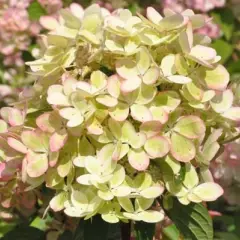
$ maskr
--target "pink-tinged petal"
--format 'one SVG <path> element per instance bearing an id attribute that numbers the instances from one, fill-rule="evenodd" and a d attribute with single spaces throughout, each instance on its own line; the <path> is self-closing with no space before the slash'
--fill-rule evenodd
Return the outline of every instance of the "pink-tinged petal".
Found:
<path id="1" fill-rule="evenodd" d="M 222 116 L 228 119 L 235 121 L 240 121 L 240 107 L 231 107 L 231 108 L 227 110 L 227 111 L 222 114 Z"/>
<path id="2" fill-rule="evenodd" d="M 57 130 L 61 128 L 63 123 L 62 122 L 61 117 L 55 112 L 47 112 L 41 115 L 36 119 L 36 123 L 37 125 L 42 131 L 52 133 Z"/>
<path id="3" fill-rule="evenodd" d="M 64 209 L 64 204 L 66 200 L 67 202 L 68 196 L 68 194 L 67 193 L 62 191 L 63 192 L 58 193 L 55 197 L 52 198 L 49 204 L 52 209 L 56 212 L 60 211 Z"/>
<path id="4" fill-rule="evenodd" d="M 151 67 L 151 69 L 150 67 L 144 75 L 143 78 L 143 82 L 147 85 L 151 85 L 155 83 L 156 83 L 156 82 L 158 79 L 160 75 L 160 72 L 158 67 Z"/>
<path id="5" fill-rule="evenodd" d="M 27 149 L 25 145 L 16 139 L 11 137 L 10 136 L 7 140 L 8 143 L 10 147 L 11 147 L 17 151 L 22 153 L 25 154 L 27 153 Z"/>
<path id="6" fill-rule="evenodd" d="M 142 147 L 145 143 L 147 139 L 146 135 L 144 133 L 140 132 L 141 133 L 131 134 L 129 137 L 128 143 L 130 144 L 132 148 L 137 149 Z"/>
<path id="7" fill-rule="evenodd" d="M 0 181 L 9 181 L 13 176 L 15 172 L 8 167 L 7 163 L 3 162 L 1 163 L 0 164 Z"/>
<path id="8" fill-rule="evenodd" d="M 119 102 L 114 108 L 109 109 L 109 114 L 114 120 L 122 122 L 120 121 L 122 121 L 126 120 L 129 114 L 129 108 L 127 104 Z"/>
<path id="9" fill-rule="evenodd" d="M 75 85 L 78 81 L 72 76 L 68 73 L 64 73 L 67 75 L 63 76 L 62 75 L 63 87 L 63 91 L 66 96 L 70 96 L 70 94 L 74 92 L 74 87 L 72 86 L 76 86 Z"/>
<path id="10" fill-rule="evenodd" d="M 115 145 L 113 144 L 108 144 L 101 148 L 102 149 L 98 152 L 97 153 L 97 159 L 95 160 L 102 162 L 100 163 L 106 164 L 104 163 L 108 164 L 109 161 L 107 160 L 111 160 L 115 149 Z M 115 166 L 115 163 L 114 164 Z"/>
<path id="11" fill-rule="evenodd" d="M 157 121 L 158 121 L 162 124 L 164 124 L 168 121 L 169 115 L 166 110 L 162 107 L 156 107 L 152 106 L 154 107 L 150 107 L 150 111 L 152 115 L 153 119 L 152 117 L 152 120 Z"/>
<path id="12" fill-rule="evenodd" d="M 69 106 L 70 104 L 67 97 L 62 93 L 58 92 L 53 92 L 55 93 L 50 93 L 52 94 L 48 95 L 47 100 L 48 103 L 52 105 L 63 106 Z"/>
<path id="13" fill-rule="evenodd" d="M 186 84 L 191 82 L 193 80 L 190 78 L 185 76 L 177 75 L 171 75 L 173 76 L 168 76 L 167 78 L 170 82 L 178 84 Z"/>
<path id="14" fill-rule="evenodd" d="M 160 132 L 162 128 L 162 124 L 158 121 L 147 121 L 143 123 L 142 123 L 140 127 L 140 132 L 146 133 L 145 134 L 147 137 L 148 138 L 152 137 L 156 135 Z"/>
<path id="15" fill-rule="evenodd" d="M 27 168 L 27 173 L 30 177 L 35 178 L 42 176 L 47 170 L 48 168 L 48 161 L 47 154 L 38 154 L 31 152 L 30 151 L 27 155 L 27 163 L 28 161 Z"/>
<path id="16" fill-rule="evenodd" d="M 115 107 L 118 103 L 117 99 L 108 95 L 98 95 L 96 99 L 97 102 L 105 106 L 110 107 Z"/>
<path id="17" fill-rule="evenodd" d="M 204 134 L 206 130 L 206 127 L 202 119 L 197 116 L 190 115 L 188 116 L 181 117 L 174 127 L 174 131 L 175 131 L 187 138 L 191 139 L 195 139 L 198 138 Z"/>
<path id="18" fill-rule="evenodd" d="M 21 135 L 21 139 L 24 145 L 28 148 L 35 152 L 46 152 L 48 148 L 48 136 L 43 133 L 44 132 L 36 131 L 23 131 Z"/>
<path id="19" fill-rule="evenodd" d="M 59 25 L 58 20 L 57 22 L 56 18 L 49 16 L 44 16 L 40 17 L 39 21 L 42 26 L 46 29 L 51 30 L 55 30 Z"/>
<path id="20" fill-rule="evenodd" d="M 120 76 L 125 79 L 130 78 L 132 78 L 138 75 L 138 70 L 136 66 L 136 64 L 133 60 L 129 59 L 121 59 L 116 62 L 116 70 L 119 76 Z"/>
<path id="21" fill-rule="evenodd" d="M 173 132 L 171 136 L 171 147 L 170 151 L 173 157 L 177 160 L 181 162 L 188 162 L 192 160 L 195 157 L 196 153 L 196 149 L 192 141 L 174 132 Z"/>
<path id="22" fill-rule="evenodd" d="M 144 171 L 148 168 L 150 161 L 149 157 L 148 156 L 143 149 L 134 149 L 136 150 L 131 149 L 128 154 L 128 160 L 131 166 L 135 169 L 139 171 Z"/>
<path id="23" fill-rule="evenodd" d="M 21 170 L 22 176 L 22 180 L 21 178 L 22 182 L 26 183 L 24 182 L 26 182 L 28 177 L 27 172 L 27 163 L 28 165 L 27 159 L 27 155 L 26 155 L 22 162 L 22 166 Z"/>
<path id="24" fill-rule="evenodd" d="M 133 104 L 130 109 L 131 109 L 131 115 L 133 118 L 134 119 L 141 122 L 151 121 L 153 119 L 152 115 L 150 111 L 146 106 L 137 104 Z"/>
<path id="25" fill-rule="evenodd" d="M 113 75 L 108 78 L 107 85 L 107 89 L 109 94 L 113 97 L 118 98 L 120 95 L 120 78 L 122 82 L 123 79 L 121 77 L 116 74 L 114 75 Z"/>
<path id="26" fill-rule="evenodd" d="M 80 4 L 76 3 L 71 3 L 69 7 L 71 12 L 72 12 L 73 15 L 80 19 L 82 19 L 84 15 L 84 10 L 82 6 Z"/>
<path id="27" fill-rule="evenodd" d="M 133 76 L 121 81 L 121 87 L 120 85 L 121 91 L 123 91 L 125 93 L 133 92 L 135 90 L 140 87 L 142 81 L 140 77 L 138 76 Z"/>
<path id="28" fill-rule="evenodd" d="M 148 7 L 147 10 L 147 18 L 152 22 L 158 25 L 163 18 L 153 7 Z"/>
<path id="29" fill-rule="evenodd" d="M 99 135 L 103 134 L 103 128 L 99 121 L 95 118 L 93 118 L 87 125 L 87 129 L 89 133 L 95 135 Z"/>
<path id="30" fill-rule="evenodd" d="M 206 85 L 209 89 L 222 91 L 226 89 L 228 84 L 230 80 L 230 76 L 228 72 L 225 67 L 221 65 L 216 65 L 218 66 L 213 69 L 200 68 L 198 72 L 197 72 L 199 79 L 202 79 L 205 83 Z"/>
<path id="31" fill-rule="evenodd" d="M 212 218 L 218 216 L 222 216 L 222 213 L 221 213 L 217 211 L 215 211 L 209 210 L 208 212 L 209 214 Z"/>
<path id="32" fill-rule="evenodd" d="M 82 98 L 88 97 L 91 97 L 92 92 L 92 88 L 90 84 L 87 82 L 79 81 L 76 85 L 76 90 L 77 88 L 79 95 L 80 93 Z"/>
<path id="33" fill-rule="evenodd" d="M 49 152 L 49 166 L 51 167 L 55 167 L 58 161 L 59 153 L 60 152 Z"/>
<path id="34" fill-rule="evenodd" d="M 65 144 L 68 138 L 68 134 L 66 130 L 64 129 L 57 131 L 50 137 L 50 149 L 52 152 L 56 152 L 60 150 Z"/>
<path id="35" fill-rule="evenodd" d="M 161 136 L 154 136 L 154 137 L 147 139 L 147 140 L 144 146 L 145 151 L 146 151 L 150 158 L 160 158 L 164 156 L 169 152 L 170 148 L 168 140 L 165 137 Z"/>
<path id="36" fill-rule="evenodd" d="M 18 109 L 12 108 L 9 113 L 9 124 L 14 127 L 15 126 L 21 126 L 24 122 L 24 116 L 23 112 Z"/>

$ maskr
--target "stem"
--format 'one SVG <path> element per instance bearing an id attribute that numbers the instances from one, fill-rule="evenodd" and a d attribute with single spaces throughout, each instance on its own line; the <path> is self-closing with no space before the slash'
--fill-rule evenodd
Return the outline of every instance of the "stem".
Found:
<path id="1" fill-rule="evenodd" d="M 240 134 L 232 138 L 225 140 L 226 141 L 221 141 L 220 144 L 226 144 L 236 140 L 240 138 Z"/>
<path id="2" fill-rule="evenodd" d="M 121 232 L 122 240 L 130 240 L 131 236 L 131 222 L 127 223 L 121 223 Z"/>

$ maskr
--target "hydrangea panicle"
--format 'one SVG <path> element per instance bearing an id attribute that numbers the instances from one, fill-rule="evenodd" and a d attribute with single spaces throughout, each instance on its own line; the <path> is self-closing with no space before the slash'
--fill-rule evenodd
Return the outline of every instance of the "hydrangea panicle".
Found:
<path id="1" fill-rule="evenodd" d="M 156 200 L 166 195 L 177 198 L 184 205 L 192 202 L 213 201 L 223 194 L 223 189 L 213 179 L 208 169 L 210 162 L 218 154 L 221 147 L 219 139 L 228 138 L 231 128 L 226 129 L 226 124 L 232 127 L 239 118 L 240 108 L 235 105 L 233 92 L 229 86 L 229 73 L 219 62 L 221 58 L 214 49 L 209 46 L 210 38 L 195 33 L 195 29 L 202 27 L 205 22 L 205 17 L 188 10 L 178 13 L 166 8 L 163 16 L 150 6 L 147 10 L 147 17 L 135 16 L 127 9 L 119 9 L 110 14 L 95 4 L 83 11 L 80 7 L 78 13 L 71 8 L 61 10 L 59 19 L 54 22 L 50 31 L 45 37 L 45 47 L 42 57 L 35 61 L 27 63 L 37 79 L 32 91 L 23 93 L 19 102 L 12 108 L 1 109 L 2 145 L 1 179 L 4 185 L 15 179 L 23 183 L 27 192 L 45 185 L 56 192 L 49 204 L 54 212 L 63 211 L 69 216 L 88 219 L 99 213 L 105 221 L 112 223 L 129 220 L 151 222 L 158 222 L 164 220 L 164 211 L 155 208 Z"/>

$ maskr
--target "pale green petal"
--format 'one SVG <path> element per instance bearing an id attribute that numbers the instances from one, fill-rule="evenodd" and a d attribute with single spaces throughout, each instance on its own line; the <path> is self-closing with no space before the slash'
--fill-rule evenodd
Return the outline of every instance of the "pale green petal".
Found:
<path id="1" fill-rule="evenodd" d="M 189 163 L 188 162 L 185 166 L 186 171 L 185 174 L 184 180 L 183 183 L 186 188 L 191 189 L 197 185 L 198 185 L 199 181 L 199 179 L 196 171 L 194 166 Z"/>
<path id="2" fill-rule="evenodd" d="M 88 200 L 86 196 L 83 192 L 79 191 L 73 190 L 71 194 L 71 201 L 73 205 L 79 212 L 83 212 L 87 210 L 88 204 Z"/>
<path id="3" fill-rule="evenodd" d="M 214 111 L 218 113 L 222 113 L 228 110 L 232 106 L 234 98 L 233 92 L 229 89 L 226 90 L 220 93 L 218 93 L 211 99 L 210 104 Z"/>
<path id="4" fill-rule="evenodd" d="M 171 76 L 175 74 L 176 73 L 175 62 L 175 55 L 173 54 L 171 54 L 166 56 L 162 59 L 160 67 L 162 71 L 164 76 Z"/>
<path id="5" fill-rule="evenodd" d="M 105 191 L 98 190 L 98 196 L 102 199 L 106 201 L 109 201 L 113 199 L 115 197 L 113 195 L 109 190 Z"/>
<path id="6" fill-rule="evenodd" d="M 177 160 L 181 162 L 188 162 L 194 158 L 196 154 L 196 150 L 194 144 L 188 139 L 176 133 L 172 133 L 171 138 L 171 149 L 170 151 L 173 157 Z"/>
<path id="7" fill-rule="evenodd" d="M 151 85 L 155 83 L 156 83 L 160 75 L 160 72 L 158 67 L 153 67 L 149 68 L 146 72 L 143 77 L 143 82 L 147 85 Z"/>
<path id="8" fill-rule="evenodd" d="M 59 161 L 57 168 L 57 169 L 59 176 L 63 178 L 67 176 L 72 169 L 72 163 L 71 159 L 70 159 L 66 157 L 62 157 Z"/>
<path id="9" fill-rule="evenodd" d="M 158 94 L 154 100 L 154 104 L 158 107 L 164 107 L 162 108 L 168 112 L 171 112 L 175 110 L 179 105 L 181 103 L 181 99 L 178 93 L 174 91 L 165 91 L 158 93 Z"/>
<path id="10" fill-rule="evenodd" d="M 85 185 L 92 185 L 91 180 L 91 176 L 93 175 L 89 174 L 85 174 L 83 175 L 82 175 L 77 178 L 77 182 L 80 184 Z"/>
<path id="11" fill-rule="evenodd" d="M 203 200 L 204 201 L 214 201 L 218 198 L 223 194 L 223 190 L 221 186 L 215 183 L 211 182 L 206 182 L 208 183 L 203 183 L 193 189 L 193 193 Z"/>
<path id="12" fill-rule="evenodd" d="M 120 165 L 117 165 L 117 166 L 114 172 L 113 173 L 113 177 L 111 178 L 109 183 L 111 188 L 113 188 L 117 187 L 121 185 L 125 179 L 125 172 L 124 168 Z"/>
<path id="13" fill-rule="evenodd" d="M 133 213 L 134 211 L 133 205 L 130 199 L 126 197 L 118 197 L 118 201 L 121 206 L 124 210 L 128 212 Z"/>
<path id="14" fill-rule="evenodd" d="M 240 121 L 240 107 L 231 107 L 231 108 L 227 110 L 227 111 L 222 114 L 222 116 L 228 119 L 235 121 Z"/>
<path id="15" fill-rule="evenodd" d="M 174 127 L 174 131 L 178 132 L 179 133 L 187 138 L 192 139 L 198 138 L 205 133 L 206 128 L 204 123 L 202 119 L 197 116 L 189 115 L 190 116 L 182 117 L 180 119 Z"/>
<path id="16" fill-rule="evenodd" d="M 151 63 L 151 58 L 150 58 L 148 50 L 146 48 L 142 47 L 137 54 L 136 59 L 137 63 L 137 67 L 140 74 L 143 75 L 144 75 L 149 68 Z"/>
<path id="17" fill-rule="evenodd" d="M 131 115 L 133 118 L 134 119 L 141 122 L 151 121 L 152 119 L 152 115 L 148 108 L 146 106 L 138 104 L 133 104 L 130 109 L 131 111 Z"/>
<path id="18" fill-rule="evenodd" d="M 140 212 L 138 215 L 141 220 L 148 223 L 156 223 L 161 221 L 164 220 L 164 216 L 165 217 L 163 213 L 161 212 L 151 210 L 147 210 L 149 211 Z"/>
<path id="19" fill-rule="evenodd" d="M 118 103 L 117 106 L 113 107 L 114 108 L 109 109 L 109 114 L 114 120 L 122 122 L 121 121 L 127 120 L 126 119 L 128 116 L 129 112 L 129 108 L 127 104 L 123 103 Z"/>
<path id="20" fill-rule="evenodd" d="M 229 74 L 225 68 L 221 65 L 217 65 L 217 67 L 213 69 L 210 69 L 208 70 L 204 68 L 200 68 L 198 72 L 197 73 L 200 79 L 202 79 L 208 88 L 214 90 L 225 90 L 229 82 L 230 78 Z"/>
<path id="21" fill-rule="evenodd" d="M 134 77 L 138 75 L 138 70 L 136 66 L 136 64 L 133 60 L 127 59 L 121 59 L 116 62 L 116 70 L 117 72 L 122 78 L 127 79 Z"/>
<path id="22" fill-rule="evenodd" d="M 153 204 L 155 199 L 153 197 L 152 199 L 148 198 L 136 198 L 135 201 L 135 208 L 137 212 L 140 211 L 138 212 L 144 211 L 150 208 Z"/>
<path id="23" fill-rule="evenodd" d="M 160 158 L 164 156 L 168 153 L 170 149 L 169 142 L 165 137 L 161 136 L 155 136 L 146 140 L 144 147 L 145 151 L 146 151 L 150 158 Z"/>
<path id="24" fill-rule="evenodd" d="M 51 199 L 50 203 L 49 204 L 50 206 L 55 212 L 60 211 L 64 209 L 64 204 L 67 199 L 67 193 L 65 192 L 61 192 L 59 193 Z"/>
<path id="25" fill-rule="evenodd" d="M 103 214 L 101 215 L 103 220 L 109 223 L 115 224 L 113 223 L 118 223 L 119 221 L 118 217 L 114 214 L 112 213 L 113 214 L 108 213 L 110 214 Z"/>
<path id="26" fill-rule="evenodd" d="M 135 177 L 134 182 L 134 187 L 138 189 L 140 191 L 150 187 L 152 184 L 152 178 L 150 174 L 146 173 L 140 173 Z"/>
<path id="27" fill-rule="evenodd" d="M 39 177 L 45 173 L 47 171 L 48 167 L 48 161 L 47 154 L 43 153 L 35 154 L 37 153 L 29 152 L 27 155 L 27 162 L 28 160 L 27 168 L 27 172 L 30 177 L 35 178 Z"/>
<path id="28" fill-rule="evenodd" d="M 140 195 L 145 198 L 150 199 L 156 198 L 160 196 L 164 191 L 164 187 L 160 185 L 156 185 L 158 186 L 153 186 L 145 189 L 140 192 Z"/>

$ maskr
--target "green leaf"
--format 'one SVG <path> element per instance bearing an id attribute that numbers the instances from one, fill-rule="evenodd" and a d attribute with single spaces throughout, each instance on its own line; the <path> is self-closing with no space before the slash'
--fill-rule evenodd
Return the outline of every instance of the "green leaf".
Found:
<path id="1" fill-rule="evenodd" d="M 219 53 L 217 54 L 221 56 L 221 61 L 219 62 L 224 63 L 231 57 L 233 50 L 233 49 L 232 45 L 225 41 L 221 39 L 219 39 L 215 41 L 212 45 L 212 47 Z"/>
<path id="2" fill-rule="evenodd" d="M 15 228 L 15 227 L 17 223 L 18 222 L 14 222 L 10 223 L 12 222 L 9 223 L 5 221 L 1 220 L 0 223 L 0 237 L 2 237 L 8 232 Z"/>
<path id="3" fill-rule="evenodd" d="M 215 22 L 219 25 L 225 36 L 227 40 L 231 40 L 230 39 L 233 33 L 234 29 L 234 15 L 232 11 L 228 8 L 221 8 L 223 9 L 218 9 L 218 10 L 212 13 L 212 17 L 213 17 Z"/>
<path id="4" fill-rule="evenodd" d="M 180 233 L 176 226 L 174 225 L 176 224 L 172 224 L 164 228 L 163 229 L 164 237 L 165 235 L 168 239 L 169 240 L 174 240 L 179 239 L 180 235 Z"/>
<path id="5" fill-rule="evenodd" d="M 183 236 L 185 240 L 198 240 L 202 239 L 207 240 L 213 240 L 213 230 L 212 221 L 208 213 L 208 211 L 202 204 L 198 204 L 192 203 L 186 206 L 181 204 L 177 199 L 173 199 L 173 207 L 168 210 L 164 209 L 171 220 L 172 220 Z"/>
<path id="6" fill-rule="evenodd" d="M 229 70 L 230 74 L 236 73 L 240 73 L 240 60 L 239 60 L 235 62 L 231 62 L 228 67 L 228 72 Z"/>
<path id="7" fill-rule="evenodd" d="M 223 232 L 216 232 L 214 240 L 227 240 L 225 239 L 234 240 L 239 240 L 239 237 L 233 233 Z"/>
<path id="8" fill-rule="evenodd" d="M 40 3 L 37 2 L 39 1 L 34 0 L 36 1 L 34 1 L 29 5 L 28 10 L 29 18 L 31 21 L 38 20 L 39 20 L 40 17 L 44 15 L 48 15 L 47 14 L 46 10 L 42 7 Z"/>
<path id="9" fill-rule="evenodd" d="M 11 240 L 15 239 L 20 240 L 44 240 L 45 238 L 45 233 L 42 231 L 36 228 L 28 226 L 23 225 L 19 225 L 11 231 L 6 234 L 2 239 L 3 240 Z"/>
<path id="10" fill-rule="evenodd" d="M 152 240 L 155 233 L 155 224 L 142 222 L 136 222 L 134 226 L 136 233 L 136 240 Z"/>
<path id="11" fill-rule="evenodd" d="M 47 223 L 47 221 L 51 220 L 50 219 L 49 215 L 47 219 L 40 218 L 38 215 L 31 223 L 30 226 L 33 227 L 34 227 L 40 230 L 44 231 L 48 228 Z"/>

